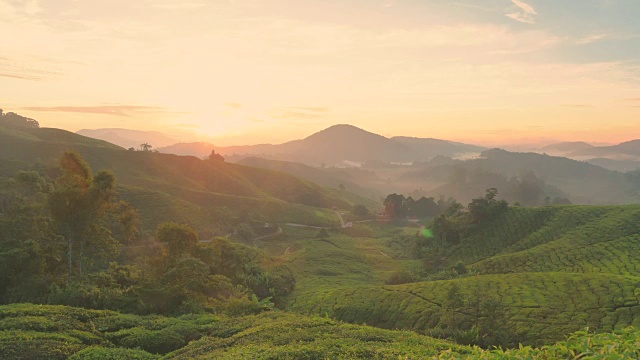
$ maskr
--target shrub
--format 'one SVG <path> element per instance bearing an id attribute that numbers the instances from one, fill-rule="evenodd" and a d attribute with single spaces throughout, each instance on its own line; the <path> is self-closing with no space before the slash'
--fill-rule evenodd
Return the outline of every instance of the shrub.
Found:
<path id="1" fill-rule="evenodd" d="M 417 278 L 415 274 L 411 272 L 407 271 L 397 271 L 399 272 L 394 272 L 390 277 L 385 283 L 385 284 L 390 285 L 397 285 L 416 282 Z"/>
<path id="2" fill-rule="evenodd" d="M 69 358 L 69 360 L 150 360 L 157 359 L 158 357 L 142 350 L 132 349 L 114 348 L 90 347 L 78 352 Z"/>

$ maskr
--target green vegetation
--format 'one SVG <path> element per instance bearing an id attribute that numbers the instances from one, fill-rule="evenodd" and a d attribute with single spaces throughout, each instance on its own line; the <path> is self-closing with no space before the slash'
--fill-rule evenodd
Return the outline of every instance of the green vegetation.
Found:
<path id="1" fill-rule="evenodd" d="M 559 359 L 598 358 L 616 359 L 639 357 L 640 331 L 630 328 L 611 333 L 593 334 L 583 331 L 573 334 L 564 341 L 541 348 L 526 347 L 510 350 L 483 350 L 479 348 L 463 346 L 404 331 L 390 331 L 367 326 L 347 324 L 321 317 L 308 317 L 287 313 L 275 312 L 236 318 L 212 315 L 187 315 L 179 317 L 139 316 L 101 310 L 88 310 L 74 307 L 13 304 L 0 307 L 0 353 L 6 359 L 32 359 L 36 358 L 84 360 L 91 359 L 135 360 L 168 359 L 325 359 L 343 358 L 360 359 Z"/>
<path id="2" fill-rule="evenodd" d="M 405 285 L 382 286 L 372 282 L 360 282 L 361 286 L 321 287 L 295 292 L 291 302 L 291 309 L 301 313 L 324 314 L 347 322 L 364 323 L 390 329 L 408 329 L 469 344 L 515 346 L 519 344 L 543 345 L 561 339 L 567 334 L 587 327 L 600 331 L 609 331 L 640 324 L 640 279 L 638 250 L 640 227 L 640 206 L 591 207 L 587 206 L 557 206 L 538 208 L 508 207 L 495 199 L 494 191 L 488 191 L 487 196 L 476 199 L 471 203 L 469 212 L 453 211 L 433 220 L 434 237 L 425 237 L 421 231 L 404 238 L 403 246 L 413 249 L 412 254 L 423 263 L 418 267 L 405 266 L 390 275 L 386 283 Z"/>
<path id="3" fill-rule="evenodd" d="M 188 223 L 199 231 L 206 231 L 222 235 L 232 230 L 234 219 L 248 212 L 254 212 L 261 215 L 265 221 L 282 223 L 291 222 L 321 226 L 338 225 L 338 219 L 329 209 L 335 206 L 342 209 L 350 209 L 356 203 L 371 203 L 365 199 L 347 192 L 332 191 L 282 172 L 259 169 L 224 162 L 216 158 L 206 160 L 145 151 L 129 151 L 109 143 L 57 129 L 40 128 L 36 126 L 10 126 L 0 121 L 0 176 L 14 176 L 18 170 L 34 170 L 44 176 L 65 152 L 71 150 L 82 156 L 92 168 L 109 169 L 119 181 L 116 190 L 120 197 L 137 207 L 144 221 L 141 226 L 144 232 L 152 233 L 159 224 L 168 221 L 179 221 Z M 181 213 L 186 210 L 192 217 Z"/>
<path id="4" fill-rule="evenodd" d="M 550 206 L 534 208 L 510 207 L 492 187 L 465 207 L 453 199 L 414 198 L 393 194 L 384 199 L 387 221 L 372 217 L 366 203 L 342 190 L 329 190 L 280 172 L 232 165 L 213 155 L 209 160 L 162 155 L 149 151 L 129 151 L 51 129 L 41 129 L 30 119 L 2 114 L 0 137 L 30 153 L 0 157 L 0 173 L 19 170 L 0 179 L 0 303 L 13 305 L 0 306 L 0 354 L 8 358 L 95 359 L 288 358 L 520 358 L 636 356 L 639 333 L 633 326 L 640 326 L 640 206 Z M 63 151 L 55 164 L 28 158 L 65 146 L 84 150 L 90 163 L 104 164 L 116 172 L 93 171 L 78 152 Z M 348 215 L 349 226 L 338 227 L 337 211 Z M 567 334 L 588 328 L 598 334 L 578 333 L 564 342 Z"/>

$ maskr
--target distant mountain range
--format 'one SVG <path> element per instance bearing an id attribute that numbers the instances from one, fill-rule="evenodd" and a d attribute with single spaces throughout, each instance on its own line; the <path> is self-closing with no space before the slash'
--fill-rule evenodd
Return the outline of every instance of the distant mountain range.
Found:
<path id="1" fill-rule="evenodd" d="M 329 165 L 359 164 L 369 161 L 398 162 L 411 162 L 428 160 L 438 155 L 453 157 L 459 155 L 471 153 L 478 153 L 487 149 L 479 146 L 429 138 L 397 137 L 388 138 L 359 128 L 351 125 L 342 124 L 333 126 L 311 135 L 303 139 L 290 141 L 282 144 L 265 144 L 241 146 L 218 147 L 213 144 L 203 142 L 185 143 L 179 143 L 168 146 L 155 146 L 159 152 L 195 156 L 201 158 L 209 155 L 213 149 L 234 161 L 239 161 L 247 157 L 259 157 L 271 159 L 304 163 L 308 165 L 318 166 L 322 164 Z M 97 136 L 96 137 L 109 141 L 108 138 Z"/>
<path id="2" fill-rule="evenodd" d="M 565 142 L 548 145 L 534 152 L 546 153 L 550 155 L 559 155 L 564 156 L 572 153 L 589 149 L 595 148 L 595 146 L 585 142 Z"/>
<path id="3" fill-rule="evenodd" d="M 175 144 L 180 141 L 161 132 L 153 131 L 145 131 L 116 128 L 103 128 L 101 129 L 83 129 L 76 132 L 77 134 L 107 141 L 125 148 L 134 147 L 132 148 L 138 149 L 142 143 L 146 143 L 152 145 L 154 148 L 167 146 Z"/>
<path id="4" fill-rule="evenodd" d="M 640 140 L 633 140 L 618 144 L 618 145 L 598 147 L 593 147 L 575 151 L 569 154 L 570 157 L 593 158 L 605 158 L 623 160 L 629 160 L 633 159 L 640 160 Z"/>

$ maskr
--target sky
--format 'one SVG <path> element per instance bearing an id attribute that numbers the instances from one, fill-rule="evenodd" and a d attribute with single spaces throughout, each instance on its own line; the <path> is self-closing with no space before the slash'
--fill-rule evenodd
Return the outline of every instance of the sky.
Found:
<path id="1" fill-rule="evenodd" d="M 209 139 L 217 145 L 275 143 L 301 138 L 332 125 L 348 123 L 385 136 L 430 137 L 484 144 L 563 141 L 619 142 L 640 137 L 640 0 L 251 0 L 0 0 L 0 108 L 37 119 L 44 126 L 75 130 L 111 127 L 160 131 L 187 139 Z"/>

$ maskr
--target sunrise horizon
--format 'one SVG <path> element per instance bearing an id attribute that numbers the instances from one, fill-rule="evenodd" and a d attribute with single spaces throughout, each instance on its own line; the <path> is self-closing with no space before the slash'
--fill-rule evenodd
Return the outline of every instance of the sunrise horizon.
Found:
<path id="1" fill-rule="evenodd" d="M 4 37 L 0 68 L 0 86 L 12 90 L 0 96 L 0 107 L 38 120 L 45 126 L 70 130 L 108 128 L 155 130 L 185 138 L 216 139 L 222 146 L 282 142 L 302 138 L 335 124 L 347 123 L 387 137 L 400 136 L 428 137 L 486 145 L 528 142 L 582 141 L 600 143 L 618 143 L 634 139 L 634 134 L 640 134 L 640 47 L 634 46 L 640 36 L 640 26 L 630 16 L 639 5 L 631 1 L 590 0 L 576 4 L 561 4 L 545 0 L 495 0 L 484 2 L 468 0 L 444 4 L 431 1 L 308 1 L 302 6 L 288 0 L 265 3 L 249 0 L 226 2 L 165 0 L 132 4 L 121 0 L 115 3 L 34 0 L 23 2 L 0 0 L 0 34 L 21 33 L 20 38 Z"/>

